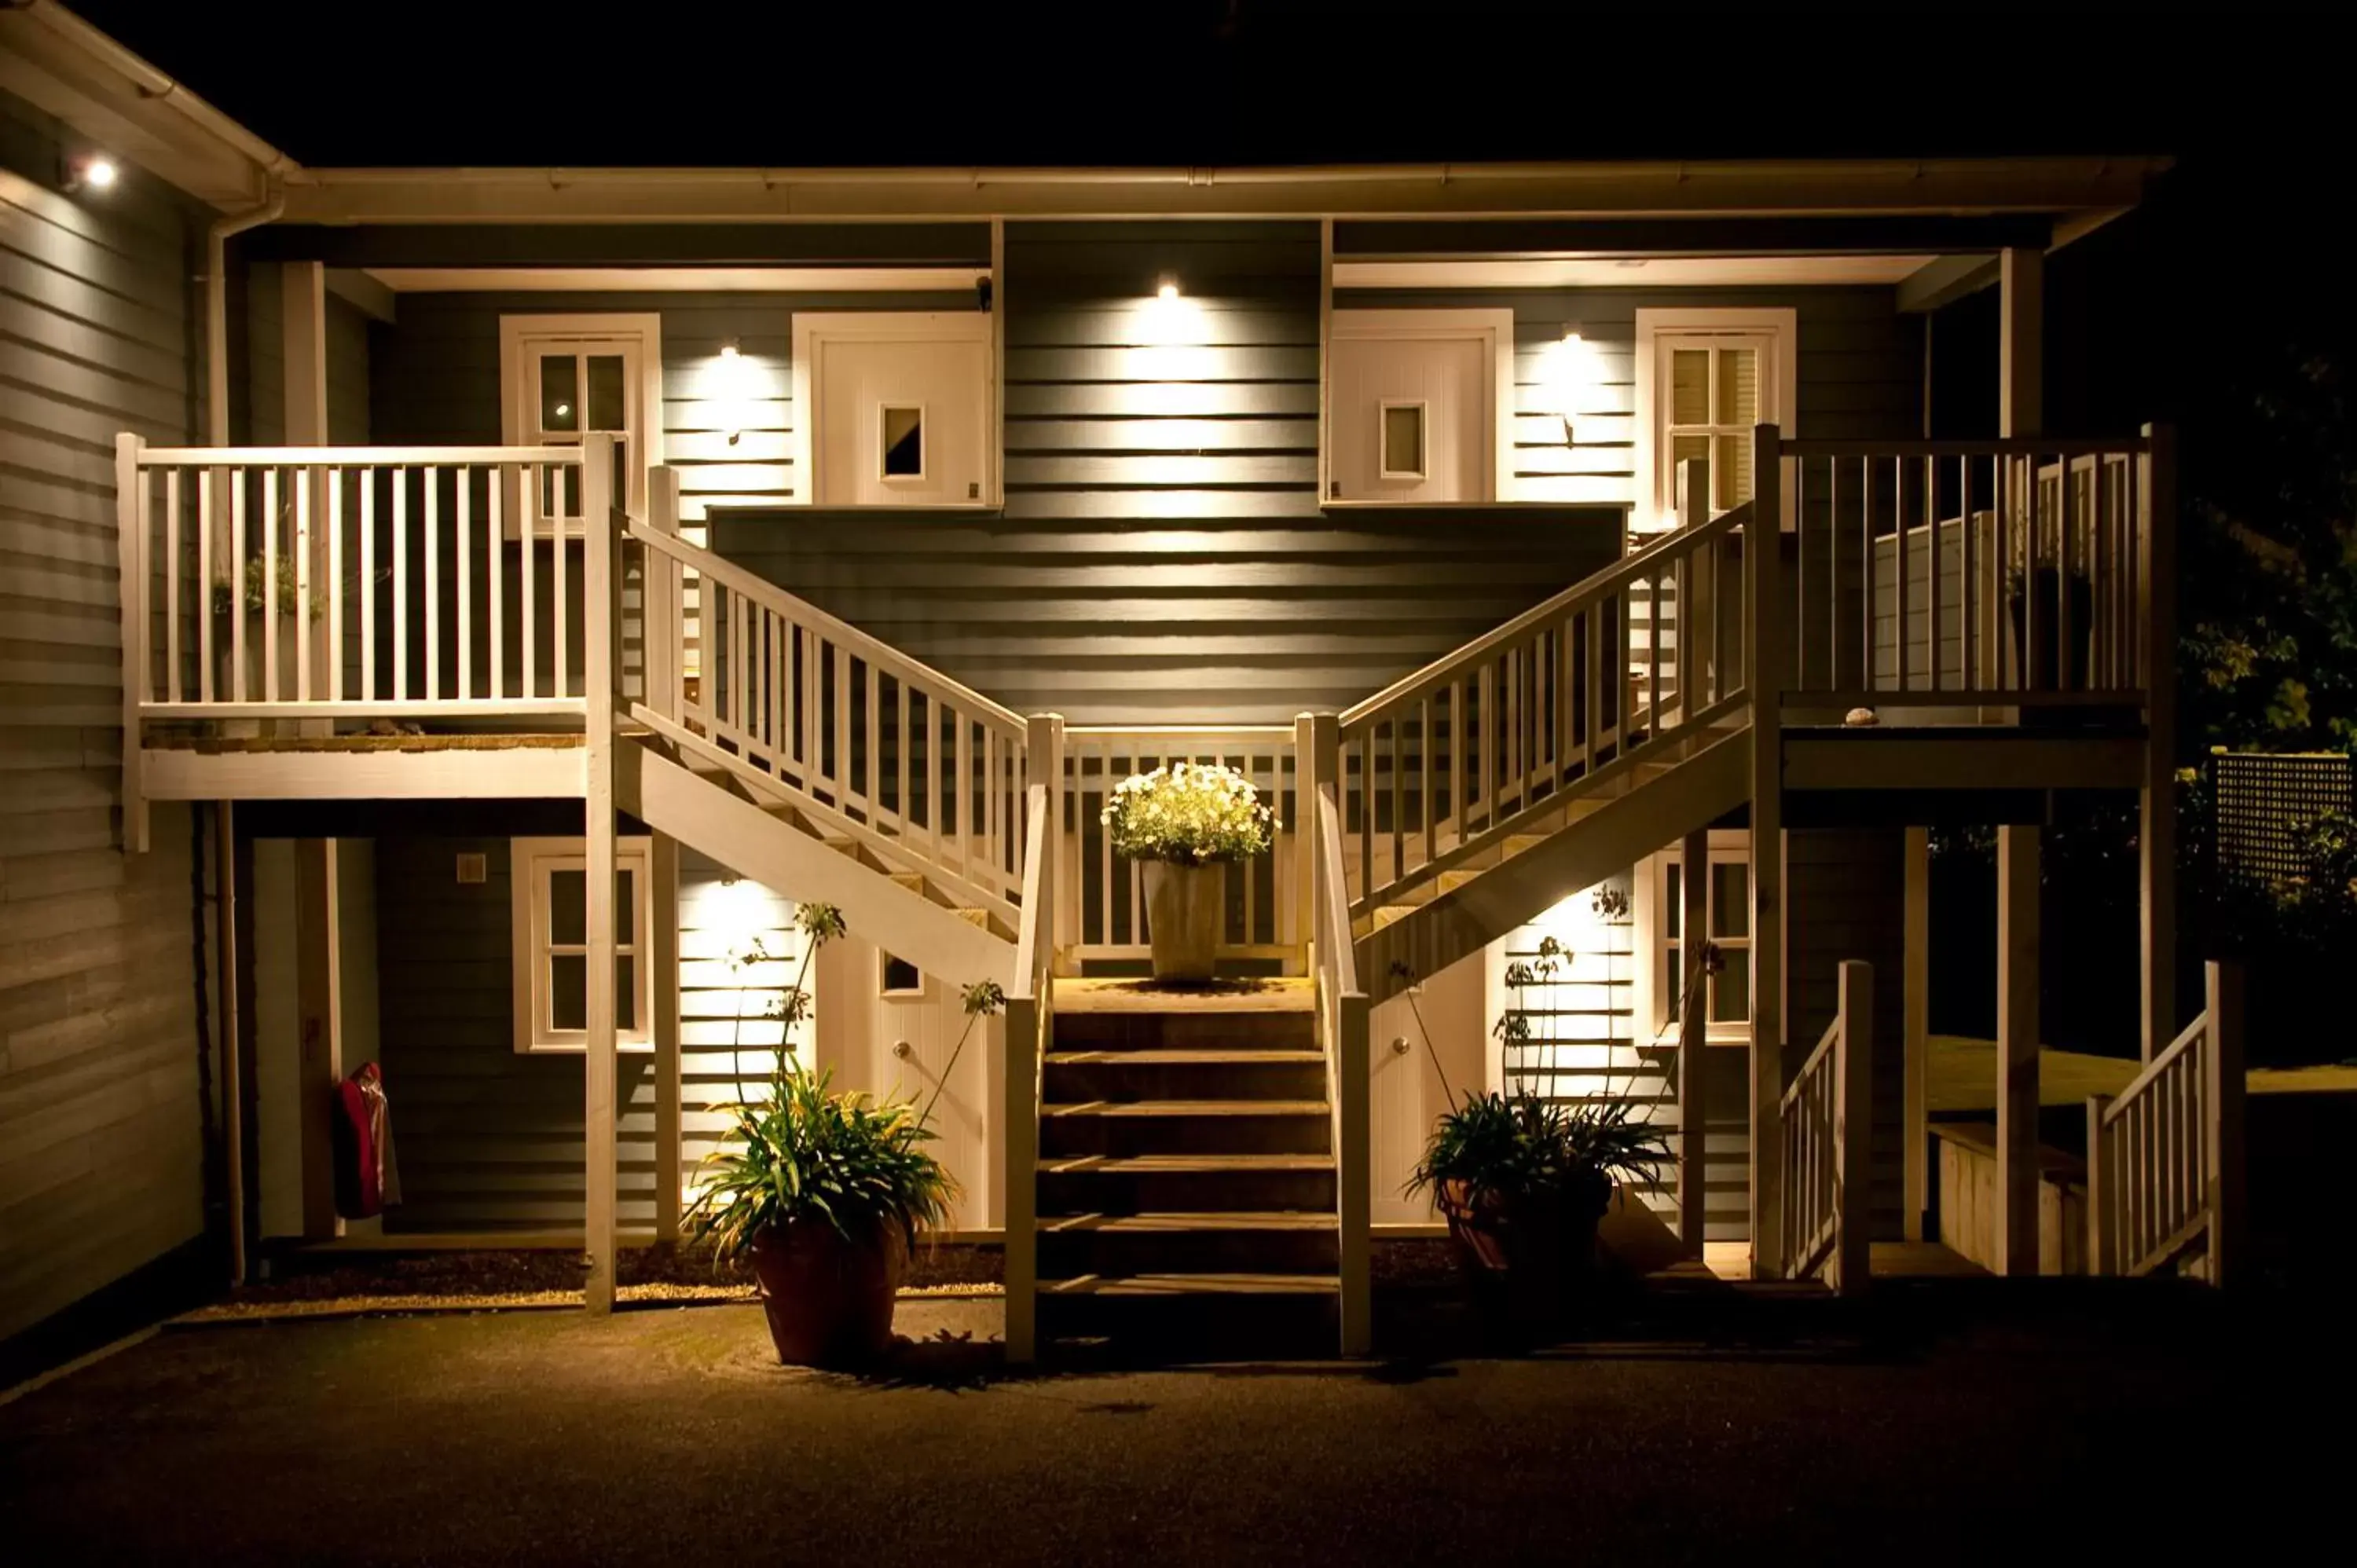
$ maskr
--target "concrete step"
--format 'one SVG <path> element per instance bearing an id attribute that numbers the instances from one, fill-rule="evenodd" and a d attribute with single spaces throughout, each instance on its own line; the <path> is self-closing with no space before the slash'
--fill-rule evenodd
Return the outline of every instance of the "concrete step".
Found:
<path id="1" fill-rule="evenodd" d="M 1339 1230 L 1333 1214 L 1272 1211 L 1076 1216 L 1041 1221 L 1038 1265 L 1043 1277 L 1064 1281 L 1088 1276 L 1130 1276 L 1176 1273 L 1313 1275 L 1333 1276 L 1339 1268 Z"/>
<path id="2" fill-rule="evenodd" d="M 1329 1155 L 1299 1154 L 1159 1155 L 1120 1156 L 1081 1155 L 1041 1159 L 1038 1165 L 1037 1207 L 1043 1222 L 1053 1217 L 1092 1214 L 1132 1215 L 1157 1212 L 1268 1211 L 1335 1212 L 1337 1190 L 1334 1162 Z"/>
<path id="3" fill-rule="evenodd" d="M 1048 1052 L 1043 1062 L 1042 1098 L 1059 1103 L 1095 1101 L 1135 1101 L 1166 1100 L 1307 1100 L 1323 1097 L 1327 1090 L 1325 1062 L 1316 1050 L 1204 1048 L 1200 1049 L 1063 1050 Z"/>
<path id="4" fill-rule="evenodd" d="M 1326 1101 L 1193 1100 L 1125 1102 L 1099 1101 L 1072 1104 L 1043 1104 L 1039 1120 L 1042 1157 L 1092 1155 L 1329 1154 L 1331 1148 L 1331 1113 Z"/>

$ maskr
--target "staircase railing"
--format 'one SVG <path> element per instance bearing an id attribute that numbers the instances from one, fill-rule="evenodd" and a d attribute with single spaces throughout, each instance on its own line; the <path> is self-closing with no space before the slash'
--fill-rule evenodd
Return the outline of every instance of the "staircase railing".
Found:
<path id="1" fill-rule="evenodd" d="M 1741 554 L 1754 524 L 1749 504 L 1699 526 L 1670 534 L 1345 711 L 1340 716 L 1340 802 L 1345 836 L 1355 841 L 1353 916 L 1462 865 L 1581 790 L 1610 779 L 1726 716 L 1744 702 L 1747 688 Z"/>
<path id="2" fill-rule="evenodd" d="M 895 859 L 911 862 L 1010 922 L 1025 874 L 1024 794 L 1028 765 L 1025 718 L 746 569 L 678 537 L 665 486 L 657 486 L 653 518 L 628 525 L 628 538 L 640 548 L 645 604 L 646 701 L 632 713 L 668 737 L 708 751 L 775 787 L 823 826 L 866 841 Z M 703 667 L 692 675 L 674 653 L 691 609 L 684 591 L 691 573 L 695 580 Z"/>
<path id="3" fill-rule="evenodd" d="M 1318 1036 L 1326 1062 L 1338 1197 L 1341 1354 L 1362 1355 L 1372 1347 L 1371 1219 L 1370 1003 L 1359 977 L 1348 899 L 1339 787 L 1339 725 L 1331 715 L 1304 715 L 1297 722 L 1297 749 L 1308 773 L 1304 791 L 1307 832 L 1313 846 L 1310 882 L 1313 977 Z"/>
<path id="4" fill-rule="evenodd" d="M 1870 1274 L 1870 1159 L 1873 980 L 1871 964 L 1849 960 L 1839 965 L 1837 1014 L 1782 1097 L 1780 1108 L 1783 1257 L 1776 1262 L 1781 1278 L 1803 1278 L 1824 1268 L 1827 1283 L 1846 1294 L 1863 1289 Z"/>
<path id="5" fill-rule="evenodd" d="M 2207 1008 L 2117 1096 L 2093 1096 L 2088 1101 L 2088 1259 L 2093 1273 L 2143 1275 L 2172 1264 L 2198 1242 L 2205 1246 L 2204 1275 L 2212 1283 L 2222 1283 L 2240 1243 L 2244 1199 L 2243 1120 L 2244 1102 L 2242 983 L 2238 969 L 2212 961 L 2206 968 Z"/>
<path id="6" fill-rule="evenodd" d="M 2138 705 L 2158 657 L 2148 628 L 2156 514 L 2155 443 L 2147 438 L 2089 441 L 2026 438 L 1991 441 L 1792 441 L 1782 445 L 1790 521 L 1796 536 L 1795 700 L 1829 708 L 1900 702 L 1909 706 Z"/>

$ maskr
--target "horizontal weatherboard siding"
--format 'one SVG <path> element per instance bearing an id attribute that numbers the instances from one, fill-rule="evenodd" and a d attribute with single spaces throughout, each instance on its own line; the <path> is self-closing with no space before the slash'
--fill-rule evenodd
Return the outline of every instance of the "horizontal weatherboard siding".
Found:
<path id="1" fill-rule="evenodd" d="M 1326 514 L 1318 498 L 1318 250 L 1316 228 L 1303 223 L 1011 225 L 1006 239 L 1006 497 L 1001 515 L 803 511 L 729 515 L 715 530 L 716 547 L 790 589 L 1017 709 L 1056 709 L 1074 722 L 1284 722 L 1301 710 L 1344 707 L 1609 562 L 1620 548 L 1617 511 Z M 1156 297 L 1167 279 L 1179 297 Z"/>

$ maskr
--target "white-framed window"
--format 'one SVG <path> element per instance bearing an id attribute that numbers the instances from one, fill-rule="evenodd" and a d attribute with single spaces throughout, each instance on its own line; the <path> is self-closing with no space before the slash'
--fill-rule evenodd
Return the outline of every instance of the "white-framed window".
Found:
<path id="1" fill-rule="evenodd" d="M 1707 904 L 1701 928 L 1725 958 L 1720 973 L 1705 978 L 1698 1002 L 1705 1009 L 1706 1040 L 1741 1042 L 1749 1039 L 1751 907 L 1748 835 L 1738 832 L 1712 833 L 1708 852 Z M 1675 1036 L 1680 1024 L 1682 994 L 1686 983 L 1684 951 L 1690 928 L 1683 904 L 1683 852 L 1675 847 L 1652 857 L 1653 927 L 1652 993 L 1655 1037 Z"/>
<path id="2" fill-rule="evenodd" d="M 515 1049 L 526 1053 L 577 1052 L 585 1049 L 587 957 L 586 844 L 579 837 L 515 838 L 510 844 Z M 617 1036 L 624 1050 L 651 1050 L 654 977 L 648 961 L 652 926 L 651 839 L 630 835 L 617 841 L 616 964 Z"/>
<path id="3" fill-rule="evenodd" d="M 1381 480 L 1421 480 L 1426 478 L 1426 424 L 1428 403 L 1423 400 L 1384 400 L 1378 403 Z"/>
<path id="4" fill-rule="evenodd" d="M 923 997 L 926 990 L 924 977 L 916 964 L 878 949 L 878 995 L 888 999 L 908 999 Z"/>
<path id="5" fill-rule="evenodd" d="M 878 404 L 878 477 L 885 484 L 921 484 L 925 478 L 924 404 L 883 403 Z"/>
<path id="6" fill-rule="evenodd" d="M 1678 525 L 1677 464 L 1695 459 L 1707 464 L 1712 514 L 1733 509 L 1751 499 L 1754 425 L 1770 423 L 1791 436 L 1796 392 L 1797 312 L 1789 308 L 1682 308 L 1638 310 L 1636 350 L 1641 532 L 1656 532 Z"/>
<path id="7" fill-rule="evenodd" d="M 616 436 L 612 495 L 625 509 L 643 514 L 650 470 L 660 461 L 661 318 L 653 314 L 505 315 L 500 319 L 502 439 L 510 446 L 576 446 L 590 432 Z M 537 538 L 581 536 L 579 473 L 564 468 L 544 474 L 537 493 L 525 498 L 521 520 L 511 514 L 510 537 L 518 537 L 527 522 Z"/>

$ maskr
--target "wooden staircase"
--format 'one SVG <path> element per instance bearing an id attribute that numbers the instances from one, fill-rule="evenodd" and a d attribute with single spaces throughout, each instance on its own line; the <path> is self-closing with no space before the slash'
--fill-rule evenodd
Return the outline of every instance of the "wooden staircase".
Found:
<path id="1" fill-rule="evenodd" d="M 1118 981 L 1065 980 L 1056 983 L 1052 1041 L 1042 1060 L 1037 1199 L 1041 1341 L 1160 1357 L 1272 1353 L 1331 1354 L 1339 1314 L 1339 1229 L 1332 1121 L 1324 1057 L 1316 1046 L 1312 993 L 1307 981 L 1264 981 L 1189 995 Z"/>

